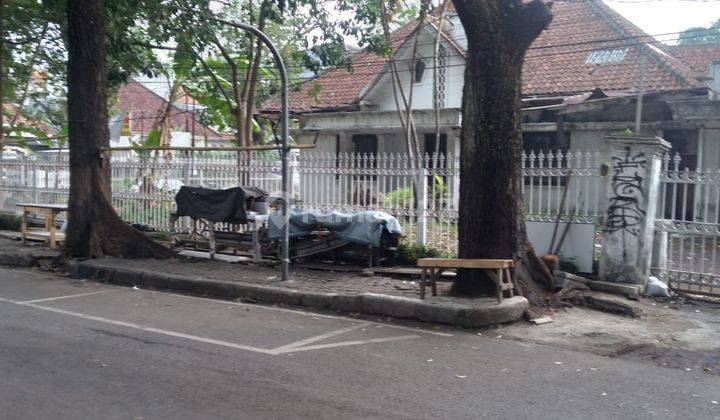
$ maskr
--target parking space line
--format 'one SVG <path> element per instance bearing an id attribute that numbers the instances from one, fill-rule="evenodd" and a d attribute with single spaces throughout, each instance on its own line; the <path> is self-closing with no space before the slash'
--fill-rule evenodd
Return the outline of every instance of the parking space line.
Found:
<path id="1" fill-rule="evenodd" d="M 17 301 L 0 297 L 0 302 L 6 302 L 45 311 L 88 320 L 177 338 L 181 338 L 198 342 L 274 356 L 288 353 L 359 345 L 422 338 L 416 334 L 358 340 L 344 341 L 332 343 L 309 345 L 316 342 L 370 326 L 385 327 L 410 331 L 420 334 L 429 334 L 447 337 L 451 338 L 452 334 L 430 331 L 426 331 L 421 329 L 369 321 L 355 320 L 348 318 L 289 309 L 245 304 L 191 296 L 173 294 L 171 295 L 203 300 L 216 303 L 249 306 L 299 315 L 338 320 L 358 323 L 345 328 L 335 330 L 271 349 L 246 345 L 242 344 L 168 330 L 95 316 L 36 304 L 39 302 L 43 302 L 76 297 L 87 296 L 116 291 L 124 289 L 106 290 L 25 301 Z"/>
<path id="2" fill-rule="evenodd" d="M 168 294 L 188 299 L 201 300 L 211 302 L 233 305 L 243 307 L 249 307 L 288 313 L 305 316 L 310 316 L 327 319 L 350 321 L 354 321 L 354 319 L 346 317 L 315 313 L 299 309 L 279 308 L 279 307 L 254 304 L 208 298 L 181 294 L 169 292 Z M 358 319 L 357 321 L 362 321 L 367 322 L 373 325 L 414 332 L 417 333 L 426 334 L 444 337 L 451 337 L 455 336 L 451 333 L 432 331 L 417 327 L 411 327 L 371 321 L 366 321 Z M 155 293 L 165 293 L 163 292 L 152 292 Z"/>
<path id="3" fill-rule="evenodd" d="M 272 350 L 278 352 L 284 352 L 284 350 L 291 349 L 304 346 L 304 345 L 308 344 L 339 335 L 356 330 L 366 327 L 371 324 L 366 322 L 359 324 L 355 325 L 345 328 L 332 331 L 319 335 L 302 340 L 279 347 Z"/>
<path id="4" fill-rule="evenodd" d="M 12 303 L 22 306 L 79 318 L 103 323 L 112 325 L 134 329 L 172 337 L 179 338 L 236 349 L 272 355 L 276 355 L 272 350 L 214 339 L 162 329 L 126 322 L 109 319 L 50 307 L 24 302 L 20 302 L 0 297 L 0 301 Z"/>
<path id="5" fill-rule="evenodd" d="M 54 297 L 39 299 L 24 301 L 16 302 L 14 303 L 22 304 L 35 303 L 49 301 L 65 299 L 78 297 L 95 295 L 104 293 L 121 291 L 121 289 L 115 289 L 111 290 L 105 290 L 93 292 L 84 293 Z"/>
<path id="6" fill-rule="evenodd" d="M 366 344 L 377 343 L 422 338 L 417 335 L 406 335 L 404 336 L 387 337 L 381 338 L 349 341 L 315 345 L 302 347 L 298 347 L 282 350 L 278 349 L 274 349 L 275 354 L 292 353 L 301 351 L 305 351 L 339 347 L 359 345 Z"/>

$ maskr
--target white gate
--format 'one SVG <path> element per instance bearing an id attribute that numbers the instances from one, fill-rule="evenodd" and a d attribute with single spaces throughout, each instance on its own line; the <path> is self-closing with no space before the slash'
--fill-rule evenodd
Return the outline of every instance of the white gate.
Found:
<path id="1" fill-rule="evenodd" d="M 656 235 L 652 268 L 652 272 L 671 286 L 674 290 L 707 295 L 720 295 L 720 268 L 719 264 L 720 228 L 720 171 L 704 171 L 700 169 L 681 168 L 680 156 L 665 156 L 661 179 L 660 201 L 655 225 Z"/>

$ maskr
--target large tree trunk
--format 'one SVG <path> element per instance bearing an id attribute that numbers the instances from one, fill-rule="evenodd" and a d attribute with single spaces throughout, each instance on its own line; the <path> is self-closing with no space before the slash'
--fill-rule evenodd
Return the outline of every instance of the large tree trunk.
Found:
<path id="1" fill-rule="evenodd" d="M 0 0 L 0 157 L 1 159 L 4 148 L 5 138 L 4 114 L 5 110 L 4 103 L 4 74 L 5 72 L 3 60 L 5 47 L 4 42 L 5 37 L 4 36 L 4 0 Z"/>
<path id="2" fill-rule="evenodd" d="M 171 255 L 168 249 L 148 239 L 145 235 L 126 224 L 118 217 L 111 204 L 110 168 L 107 160 L 101 159 L 100 149 L 109 145 L 107 104 L 105 27 L 104 6 L 102 0 L 67 0 L 68 34 L 68 111 L 69 127 L 70 183 L 68 222 L 64 252 L 66 256 L 85 258 L 108 256 L 129 257 L 163 257 Z"/>
<path id="3" fill-rule="evenodd" d="M 547 26 L 551 19 L 549 8 L 539 0 L 524 3 L 520 0 L 453 0 L 467 36 L 468 46 L 462 107 L 462 114 L 459 220 L 459 258 L 485 258 L 514 259 L 518 262 L 516 287 L 535 304 L 543 304 L 543 293 L 537 283 L 550 285 L 552 276 L 539 259 L 527 240 L 523 218 L 521 159 L 522 149 L 520 102 L 521 96 L 521 76 L 525 52 L 533 41 Z M 462 295 L 475 295 L 494 293 L 493 283 L 477 270 L 461 271 L 453 286 L 453 292 Z"/>

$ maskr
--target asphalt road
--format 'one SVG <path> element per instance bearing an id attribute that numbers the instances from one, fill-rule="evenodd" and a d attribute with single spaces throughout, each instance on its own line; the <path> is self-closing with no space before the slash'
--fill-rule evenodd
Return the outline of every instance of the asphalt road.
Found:
<path id="1" fill-rule="evenodd" d="M 426 325 L 396 324 L 311 313 L 282 308 L 233 303 L 77 281 L 37 272 L 0 269 L 0 418 L 62 419 L 343 418 L 600 418 L 720 418 L 720 380 L 719 376 L 660 367 L 652 364 L 605 358 L 590 354 L 508 340 L 485 333 Z"/>

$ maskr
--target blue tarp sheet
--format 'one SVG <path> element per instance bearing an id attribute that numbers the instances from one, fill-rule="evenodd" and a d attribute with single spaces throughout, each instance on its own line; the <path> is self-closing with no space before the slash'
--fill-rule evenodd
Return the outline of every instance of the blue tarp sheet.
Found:
<path id="1" fill-rule="evenodd" d="M 290 237 L 295 238 L 307 235 L 320 228 L 329 230 L 344 239 L 349 241 L 372 246 L 379 246 L 382 233 L 384 228 L 391 234 L 402 235 L 402 228 L 396 218 L 384 212 L 376 211 L 349 212 L 308 210 L 304 211 L 293 210 L 290 216 Z M 280 239 L 282 235 L 283 218 L 280 212 L 269 215 L 268 233 L 269 239 Z"/>

